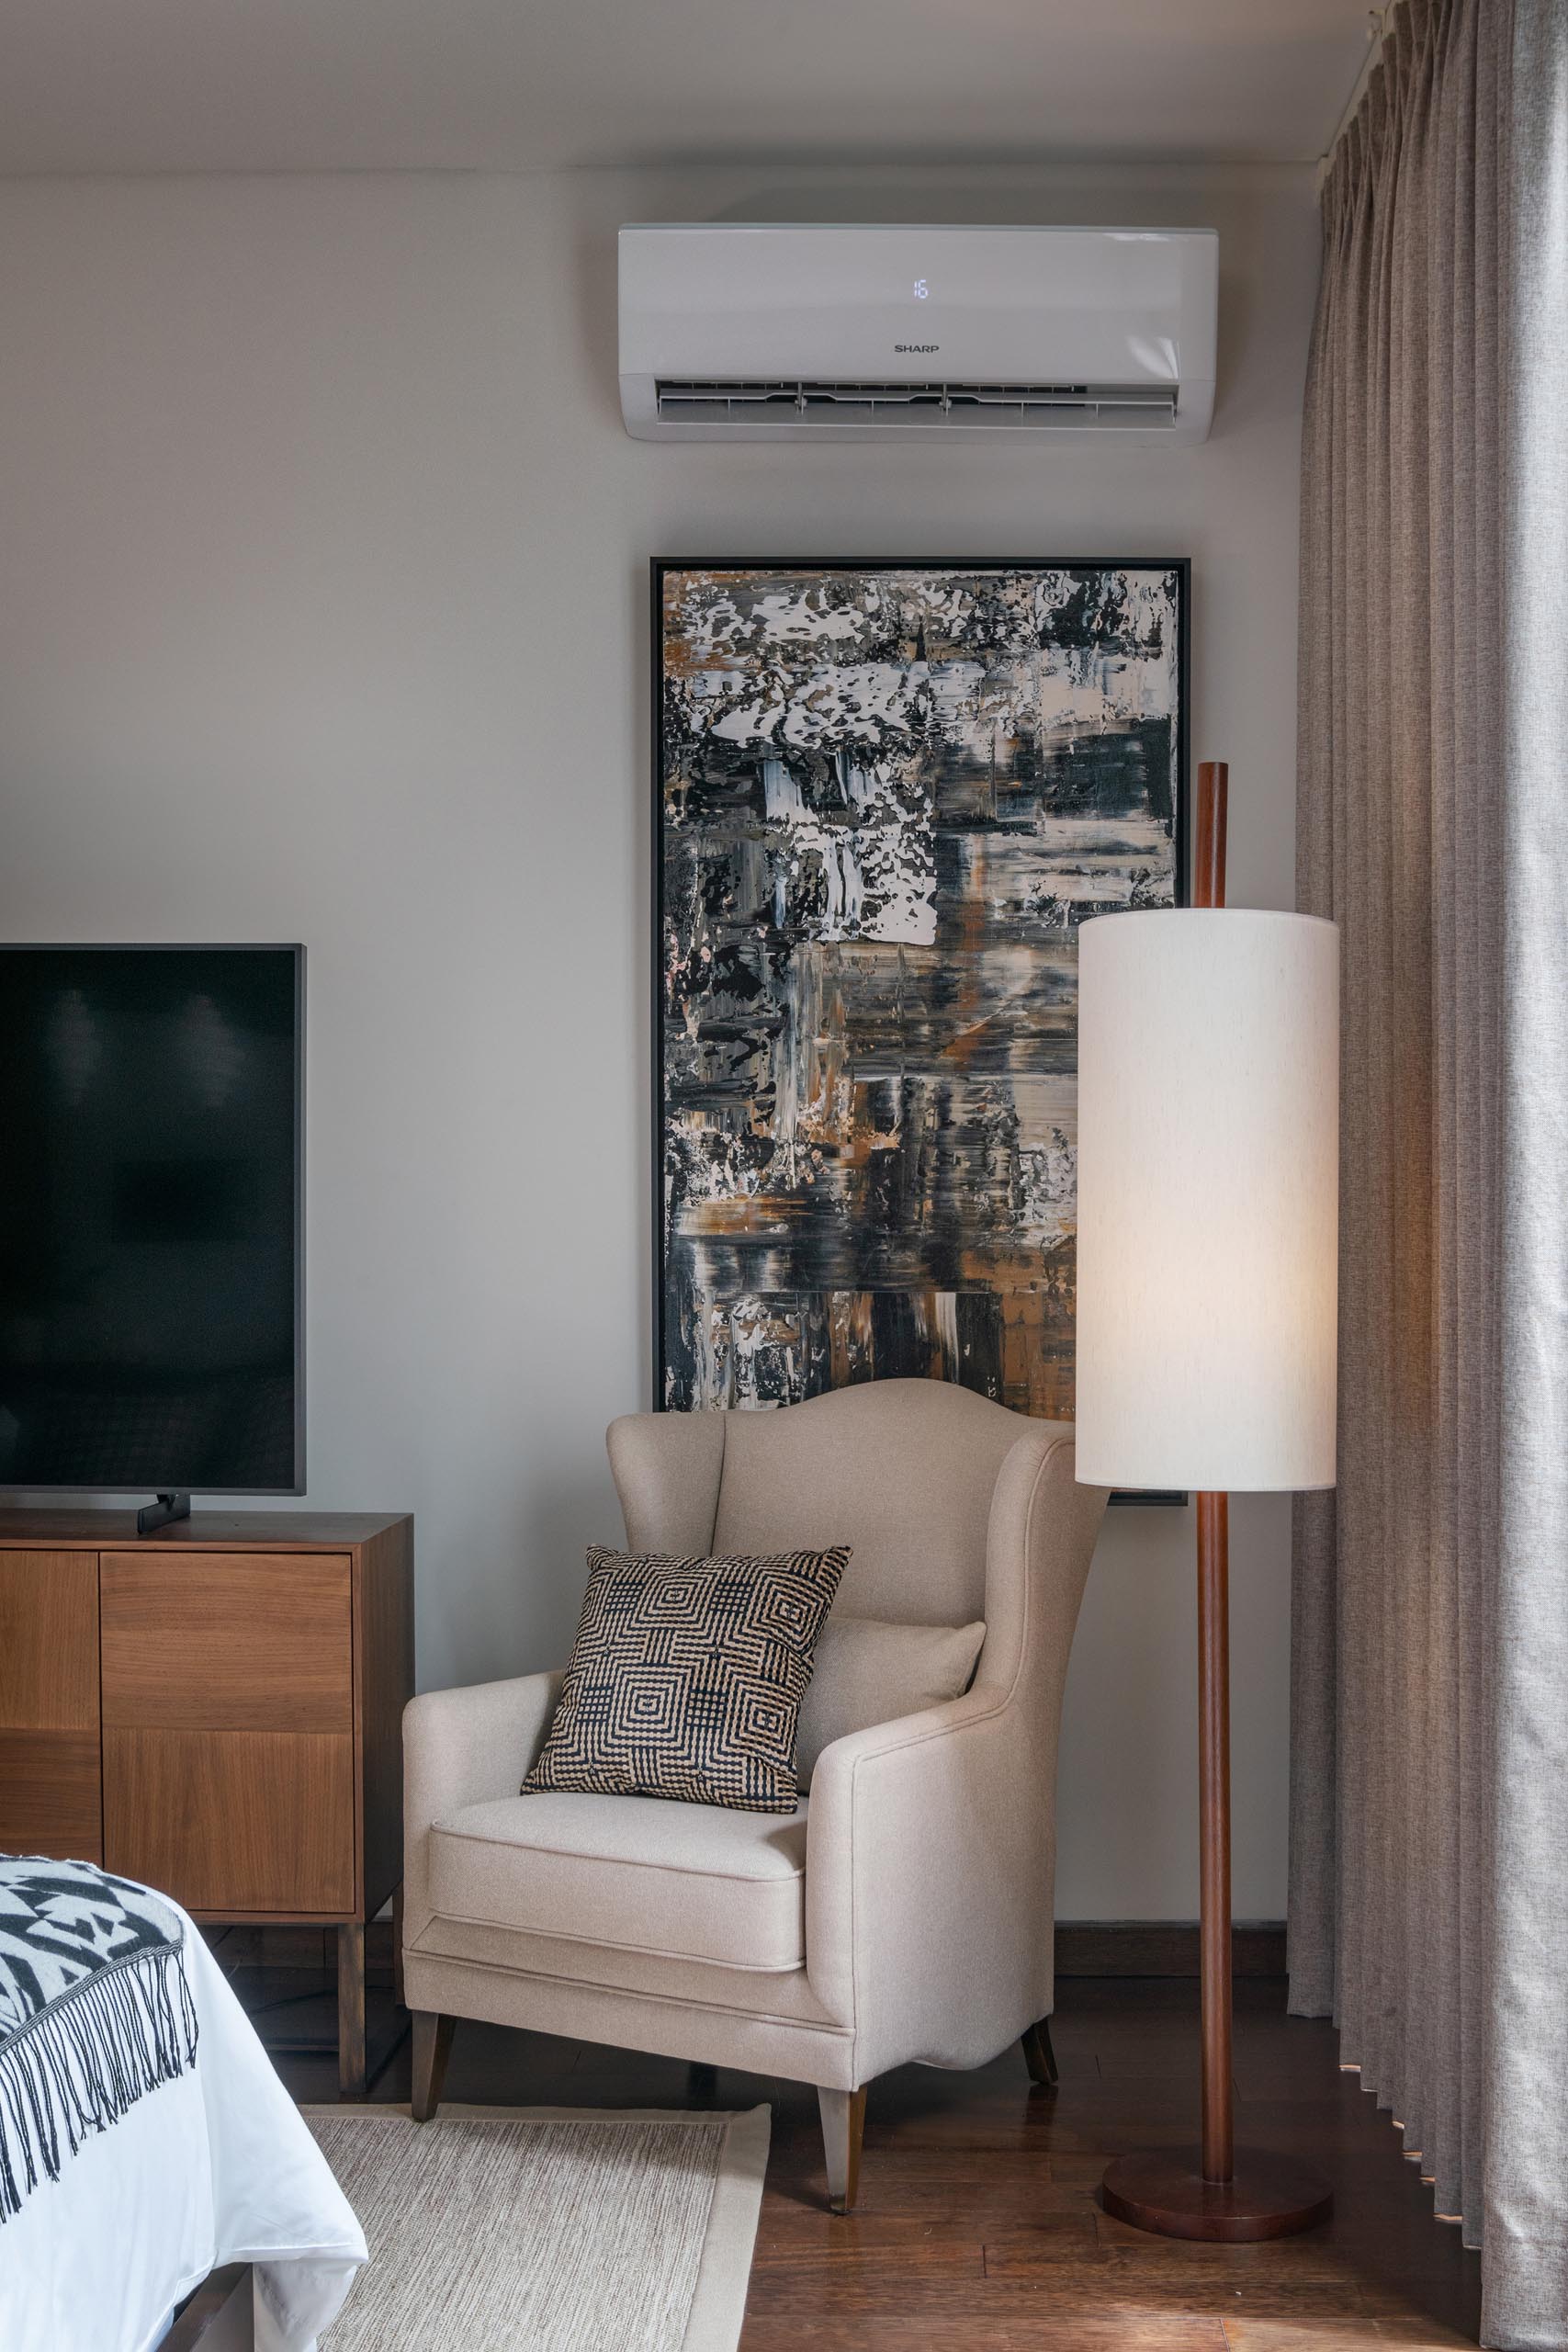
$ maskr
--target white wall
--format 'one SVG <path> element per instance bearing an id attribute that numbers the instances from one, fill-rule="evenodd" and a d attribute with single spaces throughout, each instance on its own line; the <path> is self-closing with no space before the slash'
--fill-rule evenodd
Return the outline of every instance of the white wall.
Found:
<path id="1" fill-rule="evenodd" d="M 647 559 L 651 556 L 1190 554 L 1194 560 L 1194 752 L 1233 762 L 1232 899 L 1291 902 L 1297 438 L 1317 243 L 1309 174 L 806 175 L 723 173 L 0 184 L 0 935 L 23 939 L 299 938 L 309 944 L 310 1501 L 418 1512 L 418 1669 L 427 1686 L 558 1659 L 573 1623 L 584 1540 L 618 1531 L 600 1431 L 649 1396 Z M 614 231 L 620 219 L 720 216 L 1197 221 L 1222 232 L 1222 383 L 1214 438 L 1199 452 L 648 448 L 622 435 L 615 393 Z M 1062 1917 L 1190 1917 L 1196 1912 L 1191 1526 L 1174 1511 L 1121 1512 L 1102 1541 L 1073 1664 L 1060 1796 Z M 1280 1916 L 1285 1878 L 1286 1510 L 1271 1498 L 1234 1513 L 1237 1915 Z"/>

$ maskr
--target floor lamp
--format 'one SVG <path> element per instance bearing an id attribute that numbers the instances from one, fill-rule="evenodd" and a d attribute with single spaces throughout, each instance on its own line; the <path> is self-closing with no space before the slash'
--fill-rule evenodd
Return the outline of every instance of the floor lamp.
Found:
<path id="1" fill-rule="evenodd" d="M 1192 908 L 1125 912 L 1088 921 L 1079 929 L 1077 1467 L 1080 1480 L 1105 1487 L 1197 1490 L 1202 2085 L 1201 2149 L 1119 2156 L 1104 2177 L 1105 2209 L 1135 2226 L 1171 2236 L 1239 2242 L 1283 2235 L 1320 2222 L 1331 2208 L 1329 2183 L 1296 2159 L 1233 2144 L 1227 1508 L 1230 1491 L 1320 1488 L 1335 1483 L 1337 1125 L 1337 931 L 1304 915 L 1224 909 L 1225 767 L 1207 763 L 1201 771 Z"/>

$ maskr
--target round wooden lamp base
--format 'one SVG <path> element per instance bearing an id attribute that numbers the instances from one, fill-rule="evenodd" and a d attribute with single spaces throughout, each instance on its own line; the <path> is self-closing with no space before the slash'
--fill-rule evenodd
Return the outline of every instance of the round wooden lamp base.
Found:
<path id="1" fill-rule="evenodd" d="M 1315 2168 L 1292 2157 L 1243 2148 L 1235 2152 L 1233 2179 L 1223 2186 L 1203 2181 L 1198 2150 L 1128 2155 L 1114 2160 L 1103 2178 L 1103 2199 L 1106 2211 L 1136 2228 L 1172 2237 L 1215 2242 L 1252 2242 L 1292 2234 L 1325 2220 L 1333 2207 L 1331 2185 Z"/>

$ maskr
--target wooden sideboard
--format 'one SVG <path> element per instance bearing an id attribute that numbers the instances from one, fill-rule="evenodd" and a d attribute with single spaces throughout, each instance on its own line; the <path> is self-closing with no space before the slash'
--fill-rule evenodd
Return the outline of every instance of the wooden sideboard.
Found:
<path id="1" fill-rule="evenodd" d="M 202 1922 L 310 1923 L 338 1928 L 339 2082 L 349 2096 L 366 2087 L 364 1929 L 401 1882 L 401 1713 L 413 1687 L 412 1518 L 298 1512 L 197 1513 L 139 1539 L 130 1512 L 0 1510 L 0 1849 L 85 1859 L 166 1891 Z"/>

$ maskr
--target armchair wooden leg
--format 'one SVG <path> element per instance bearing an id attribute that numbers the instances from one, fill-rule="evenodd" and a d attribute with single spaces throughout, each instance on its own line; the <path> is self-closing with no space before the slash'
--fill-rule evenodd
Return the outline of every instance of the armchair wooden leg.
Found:
<path id="1" fill-rule="evenodd" d="M 1054 2090 L 1058 2086 L 1059 2076 L 1049 2030 L 1049 2018 L 1042 2018 L 1027 2030 L 1021 2039 L 1021 2045 L 1032 2080 L 1035 2086 Z"/>
<path id="2" fill-rule="evenodd" d="M 412 2111 L 413 2120 L 423 2121 L 433 2119 L 440 2104 L 456 2018 L 450 2014 L 412 2011 Z"/>
<path id="3" fill-rule="evenodd" d="M 819 2087 L 818 2096 L 825 2150 L 830 2211 L 841 2214 L 851 2211 L 857 2199 L 867 2089 L 863 2086 L 850 2092 Z"/>

